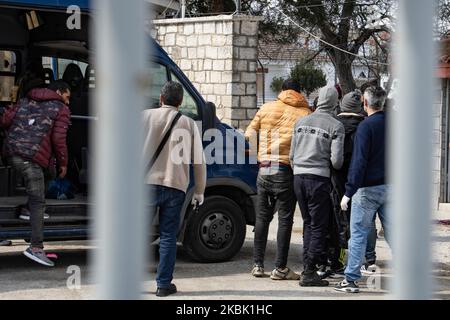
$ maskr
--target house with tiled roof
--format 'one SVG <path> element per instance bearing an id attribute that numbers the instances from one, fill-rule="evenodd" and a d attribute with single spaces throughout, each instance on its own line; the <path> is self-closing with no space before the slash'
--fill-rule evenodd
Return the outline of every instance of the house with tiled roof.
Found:
<path id="1" fill-rule="evenodd" d="M 300 39 L 299 42 L 290 44 L 268 43 L 261 41 L 258 46 L 258 57 L 257 88 L 258 106 L 260 106 L 265 102 L 275 100 L 278 94 L 271 89 L 271 84 L 274 78 L 287 78 L 292 68 L 300 61 L 313 56 L 317 52 L 319 45 L 316 40 L 310 40 Z M 313 61 L 325 74 L 329 85 L 336 85 L 338 81 L 333 63 L 328 57 L 326 53 L 322 52 L 316 56 Z M 372 71 L 365 65 L 355 60 L 352 66 L 354 78 L 359 85 L 369 80 L 373 79 Z M 309 98 L 311 103 L 316 97 L 317 93 L 312 93 Z"/>

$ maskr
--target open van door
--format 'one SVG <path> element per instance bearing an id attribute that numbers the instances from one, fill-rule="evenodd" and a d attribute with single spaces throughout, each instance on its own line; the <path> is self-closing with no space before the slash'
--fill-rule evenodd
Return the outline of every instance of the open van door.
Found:
<path id="1" fill-rule="evenodd" d="M 45 82 L 69 77 L 68 65 L 76 65 L 81 71 L 83 79 L 80 88 L 89 88 L 90 74 L 84 82 L 89 57 L 88 40 L 88 16 L 85 11 L 88 7 L 88 1 L 0 1 L 0 114 L 6 106 L 15 103 L 13 91 L 17 91 L 22 76 L 32 61 L 42 63 L 42 68 L 47 69 Z M 9 165 L 6 159 L 1 159 L 0 166 L 0 231 L 0 239 L 29 239 L 31 234 L 29 222 L 19 219 L 22 207 L 26 205 L 26 195 L 21 178 Z M 70 200 L 56 200 L 48 199 L 46 212 L 51 217 L 45 221 L 44 234 L 45 240 L 60 239 L 85 239 L 88 235 L 89 218 L 87 214 L 88 209 L 87 196 L 79 188 L 76 197 Z M 88 114 L 78 115 L 74 107 L 72 111 L 72 124 L 68 132 L 68 148 L 75 146 L 80 150 L 78 163 L 81 168 L 81 149 L 87 146 L 87 140 Z M 67 19 L 71 17 L 66 8 L 72 3 L 80 6 L 81 29 L 70 29 L 66 28 Z M 77 124 L 81 124 L 83 128 L 78 136 L 73 134 L 74 128 Z M 85 141 L 86 145 L 78 146 L 79 141 Z M 73 165 L 70 170 L 74 173 Z M 76 116 L 81 116 L 81 120 Z"/>

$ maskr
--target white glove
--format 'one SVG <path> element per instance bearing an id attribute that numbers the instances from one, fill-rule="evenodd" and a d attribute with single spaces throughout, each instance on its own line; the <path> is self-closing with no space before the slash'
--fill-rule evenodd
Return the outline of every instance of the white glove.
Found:
<path id="1" fill-rule="evenodd" d="M 348 204 L 350 200 L 350 198 L 344 195 L 342 199 L 340 204 L 341 208 L 343 211 L 347 211 L 348 209 Z"/>
<path id="2" fill-rule="evenodd" d="M 204 195 L 202 194 L 196 194 L 194 193 L 191 203 L 193 205 L 195 205 L 197 200 L 199 206 L 203 204 L 204 200 Z"/>

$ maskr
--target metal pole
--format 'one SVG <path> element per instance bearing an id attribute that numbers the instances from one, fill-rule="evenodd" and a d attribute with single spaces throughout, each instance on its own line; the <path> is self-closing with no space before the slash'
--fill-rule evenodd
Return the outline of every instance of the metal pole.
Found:
<path id="1" fill-rule="evenodd" d="M 185 19 L 183 18 L 185 18 L 186 6 L 186 0 L 181 0 L 181 18 Z"/>
<path id="2" fill-rule="evenodd" d="M 234 13 L 239 14 L 241 13 L 241 0 L 235 0 L 236 6 L 236 12 Z"/>
<path id="3" fill-rule="evenodd" d="M 430 199 L 431 173 L 432 109 L 434 45 L 432 32 L 434 9 L 434 1 L 410 0 L 399 0 L 398 26 L 396 36 L 396 46 L 395 65 L 399 80 L 398 109 L 388 113 L 390 128 L 388 136 L 390 142 L 390 175 L 392 186 L 392 203 L 389 212 L 392 221 L 393 259 L 394 274 L 393 279 L 393 298 L 398 299 L 427 299 L 431 297 L 430 226 L 430 218 L 431 204 Z"/>
<path id="4" fill-rule="evenodd" d="M 95 64 L 97 79 L 97 91 L 95 95 L 94 105 L 97 109 L 98 120 L 92 128 L 94 135 L 92 178 L 95 205 L 92 213 L 95 218 L 95 235 L 99 243 L 94 255 L 96 280 L 98 284 L 97 297 L 101 299 L 137 299 L 141 297 L 144 269 L 145 247 L 144 229 L 145 223 L 143 205 L 143 173 L 141 160 L 142 152 L 142 136 L 140 116 L 144 106 L 143 74 L 148 56 L 146 51 L 149 45 L 146 41 L 144 19 L 147 12 L 143 0 L 126 1 L 120 0 L 96 0 L 93 19 L 94 29 L 92 34 L 95 47 Z"/>

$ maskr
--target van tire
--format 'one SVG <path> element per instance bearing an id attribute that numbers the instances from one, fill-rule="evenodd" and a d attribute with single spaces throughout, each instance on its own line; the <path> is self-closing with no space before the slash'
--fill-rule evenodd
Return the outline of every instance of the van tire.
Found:
<path id="1" fill-rule="evenodd" d="M 198 213 L 194 212 L 192 206 L 188 214 L 188 218 L 183 245 L 189 257 L 197 261 L 206 263 L 227 261 L 231 259 L 238 253 L 242 246 L 245 239 L 246 229 L 246 222 L 243 211 L 240 208 L 233 200 L 223 196 L 211 196 L 206 198 L 204 203 L 199 209 Z"/>

